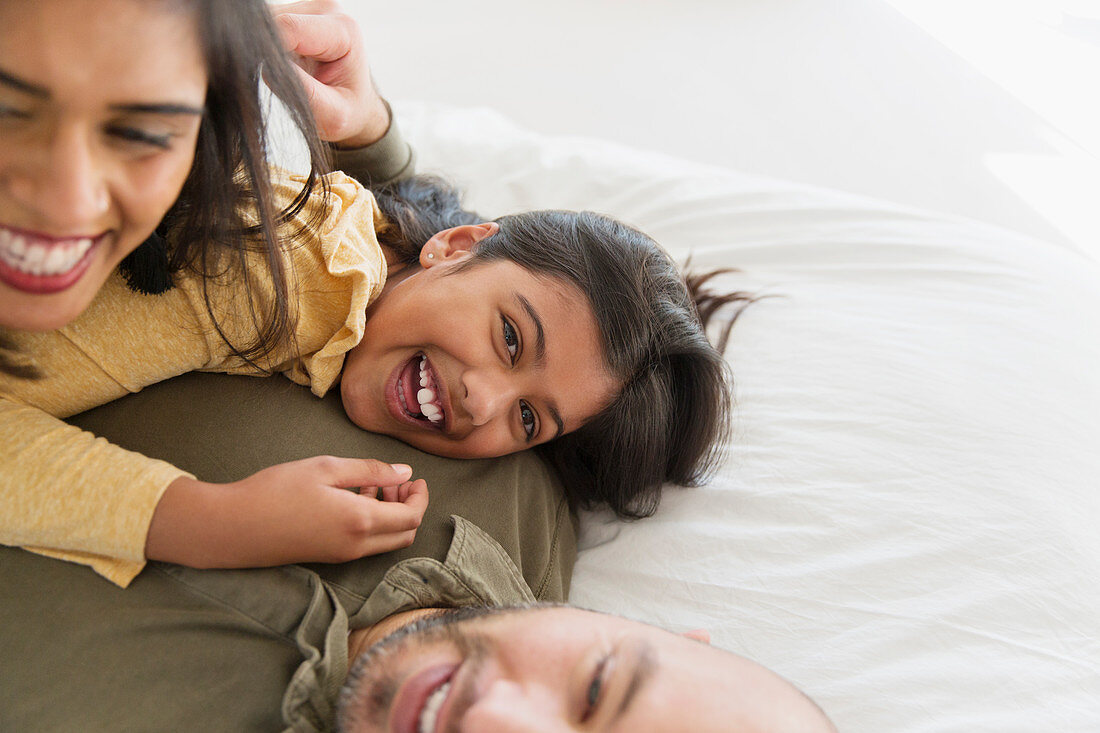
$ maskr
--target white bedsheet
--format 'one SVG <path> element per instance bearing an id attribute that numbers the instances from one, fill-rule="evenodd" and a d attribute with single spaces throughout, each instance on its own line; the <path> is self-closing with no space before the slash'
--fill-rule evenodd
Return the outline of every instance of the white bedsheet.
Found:
<path id="1" fill-rule="evenodd" d="M 744 270 L 722 283 L 777 296 L 751 306 L 736 327 L 727 353 L 737 384 L 736 432 L 723 468 L 705 488 L 668 490 L 658 515 L 629 525 L 586 516 L 571 601 L 681 629 L 708 627 L 716 644 L 754 658 L 792 680 L 820 703 L 843 731 L 930 733 L 934 731 L 1100 731 L 1100 270 L 1100 265 L 1067 250 L 971 222 L 822 190 L 714 169 L 596 141 L 550 138 L 523 131 L 491 111 L 445 109 L 409 102 L 395 107 L 420 156 L 419 170 L 443 173 L 469 190 L 468 203 L 487 216 L 536 207 L 587 208 L 615 215 L 648 231 L 679 257 L 692 253 L 696 267 L 731 266 Z"/>

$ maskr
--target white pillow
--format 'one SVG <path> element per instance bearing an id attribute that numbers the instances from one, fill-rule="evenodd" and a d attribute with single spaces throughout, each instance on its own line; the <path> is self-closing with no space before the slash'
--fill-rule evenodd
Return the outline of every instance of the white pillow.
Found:
<path id="1" fill-rule="evenodd" d="M 468 190 L 468 204 L 488 216 L 541 207 L 587 208 L 617 216 L 652 234 L 679 258 L 691 253 L 695 266 L 742 268 L 720 284 L 777 296 L 752 305 L 735 327 L 727 355 L 737 382 L 736 434 L 723 469 L 704 489 L 669 488 L 658 515 L 629 525 L 585 516 L 581 553 L 574 576 L 572 602 L 681 629 L 707 627 L 718 645 L 752 657 L 794 681 L 821 704 L 843 731 L 1100 731 L 1100 331 L 1100 266 L 1066 249 L 971 222 L 824 190 L 737 174 L 597 141 L 546 137 L 522 130 L 491 111 L 442 108 L 408 102 L 395 108 L 420 157 L 419 170 L 442 173 Z"/>

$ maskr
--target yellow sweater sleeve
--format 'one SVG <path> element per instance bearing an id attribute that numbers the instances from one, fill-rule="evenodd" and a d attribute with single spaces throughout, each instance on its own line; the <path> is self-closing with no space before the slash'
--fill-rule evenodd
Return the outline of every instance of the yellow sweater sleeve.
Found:
<path id="1" fill-rule="evenodd" d="M 117 273 L 109 279 L 87 311 L 67 327 L 48 333 L 10 332 L 7 336 L 21 360 L 29 360 L 38 372 L 37 378 L 23 378 L 0 372 L 0 542 L 86 565 L 119 585 L 126 586 L 144 565 L 144 546 L 153 511 L 167 486 L 178 477 L 192 475 L 169 464 L 112 445 L 59 419 L 110 401 L 154 383 L 193 370 L 248 374 L 277 371 L 323 395 L 338 379 L 345 352 L 362 338 L 366 307 L 380 291 L 385 278 L 385 261 L 373 230 L 381 218 L 371 194 L 341 173 L 328 178 L 329 196 L 316 193 L 284 230 L 294 235 L 285 256 L 295 329 L 294 343 L 283 344 L 258 361 L 259 370 L 236 356 L 217 332 L 205 305 L 208 298 L 222 331 L 236 343 L 247 343 L 257 334 L 253 313 L 264 313 L 272 293 L 270 282 L 255 275 L 263 270 L 247 265 L 253 283 L 250 297 L 241 286 L 242 270 L 228 266 L 222 277 L 205 281 L 187 270 L 176 278 L 176 287 L 161 296 L 132 293 Z M 284 202 L 301 188 L 301 178 L 281 174 L 276 189 Z"/>

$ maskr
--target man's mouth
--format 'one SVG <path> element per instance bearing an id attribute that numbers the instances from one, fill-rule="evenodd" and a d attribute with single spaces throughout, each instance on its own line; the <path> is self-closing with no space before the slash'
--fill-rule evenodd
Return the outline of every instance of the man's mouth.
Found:
<path id="1" fill-rule="evenodd" d="M 448 695 L 452 688 L 452 681 L 458 665 L 454 663 L 445 663 L 431 666 L 421 670 L 406 680 L 397 691 L 389 717 L 389 725 L 385 727 L 392 733 L 435 733 L 441 721 L 443 708 L 446 706 Z"/>
<path id="2" fill-rule="evenodd" d="M 417 726 L 417 733 L 434 733 L 439 712 L 452 686 L 449 679 L 429 695 L 419 715 Z"/>
<path id="3" fill-rule="evenodd" d="M 7 227 L 0 226 L 0 280 L 17 289 L 35 293 L 49 293 L 64 290 L 78 280 L 90 262 L 90 253 L 102 238 L 83 237 L 55 238 Z"/>
<path id="4" fill-rule="evenodd" d="M 408 416 L 440 428 L 445 424 L 445 413 L 440 386 L 435 372 L 425 354 L 420 354 L 409 361 L 399 378 L 397 388 L 397 396 L 402 408 Z"/>

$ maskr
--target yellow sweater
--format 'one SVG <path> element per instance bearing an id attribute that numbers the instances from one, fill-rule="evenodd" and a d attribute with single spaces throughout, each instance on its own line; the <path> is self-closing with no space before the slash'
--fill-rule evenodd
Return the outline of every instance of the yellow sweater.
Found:
<path id="1" fill-rule="evenodd" d="M 7 332 L 19 356 L 29 356 L 41 375 L 39 379 L 22 379 L 0 372 L 0 544 L 25 546 L 35 552 L 88 565 L 113 582 L 125 587 L 144 566 L 144 546 L 153 511 L 169 482 L 189 474 L 166 463 L 122 449 L 58 420 L 191 370 L 257 375 L 258 371 L 234 355 L 215 330 L 204 301 L 202 279 L 189 270 L 176 275 L 176 287 L 162 295 L 141 295 L 130 291 L 117 271 L 107 282 L 86 312 L 64 328 L 46 333 Z M 338 381 L 345 354 L 362 338 L 366 307 L 379 293 L 385 280 L 386 262 L 374 231 L 384 221 L 372 195 L 349 177 L 337 172 L 329 176 L 331 196 L 326 200 L 316 192 L 286 231 L 295 232 L 316 213 L 321 212 L 320 225 L 298 234 L 286 256 L 297 343 L 284 346 L 257 363 L 264 369 L 280 372 L 321 396 Z M 230 267 L 225 276 L 206 283 L 220 325 L 235 344 L 249 344 L 256 331 L 237 267 Z M 289 200 L 301 188 L 302 178 L 281 173 L 275 182 L 280 201 Z M 271 285 L 255 276 L 261 269 L 247 268 L 254 274 L 254 301 L 260 310 L 270 301 Z"/>

